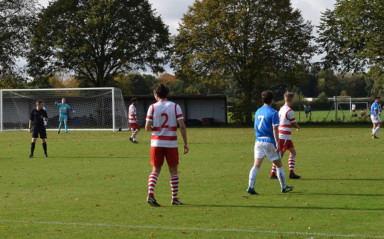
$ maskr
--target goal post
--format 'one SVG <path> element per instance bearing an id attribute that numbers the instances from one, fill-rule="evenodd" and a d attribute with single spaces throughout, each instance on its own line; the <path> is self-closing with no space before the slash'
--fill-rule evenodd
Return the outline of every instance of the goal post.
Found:
<path id="1" fill-rule="evenodd" d="M 63 88 L 41 89 L 4 89 L 0 90 L 0 131 L 24 130 L 28 129 L 28 124 L 30 112 L 35 108 L 35 101 L 41 99 L 45 102 L 45 106 L 48 116 L 48 121 L 47 130 L 57 130 L 59 123 L 59 108 L 54 102 L 61 102 L 61 98 L 66 98 L 66 102 L 74 111 L 68 111 L 68 126 L 70 130 L 95 130 L 111 130 L 116 131 L 129 129 L 128 114 L 122 93 L 119 88 L 109 87 L 101 88 Z"/>

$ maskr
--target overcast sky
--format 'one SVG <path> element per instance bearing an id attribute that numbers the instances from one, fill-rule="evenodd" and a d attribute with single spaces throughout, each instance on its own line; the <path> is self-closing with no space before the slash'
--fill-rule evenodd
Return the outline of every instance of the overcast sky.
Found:
<path id="1" fill-rule="evenodd" d="M 194 0 L 149 0 L 158 14 L 160 14 L 165 22 L 169 27 L 171 34 L 177 34 L 178 24 L 182 17 L 184 13 L 188 12 L 188 7 L 193 4 Z M 317 26 L 320 22 L 321 12 L 323 12 L 327 9 L 333 9 L 333 5 L 335 4 L 336 0 L 291 0 L 293 7 L 301 10 L 304 19 L 311 21 L 313 25 Z M 40 4 L 47 6 L 50 0 L 39 0 Z M 320 56 L 315 56 L 313 61 L 317 61 L 320 60 Z"/>

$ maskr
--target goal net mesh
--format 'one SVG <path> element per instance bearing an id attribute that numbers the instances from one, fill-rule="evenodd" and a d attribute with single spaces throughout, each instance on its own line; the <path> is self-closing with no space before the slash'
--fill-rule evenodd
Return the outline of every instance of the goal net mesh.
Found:
<path id="1" fill-rule="evenodd" d="M 31 110 L 35 108 L 35 103 L 39 98 L 45 102 L 45 106 L 48 116 L 48 122 L 47 129 L 54 129 L 58 127 L 59 121 L 59 108 L 54 102 L 60 103 L 62 98 L 66 98 L 66 102 L 75 112 L 68 111 L 68 127 L 71 129 L 106 129 L 116 130 L 129 128 L 127 109 L 120 89 L 116 88 L 108 88 L 92 89 L 82 89 L 38 90 L 7 90 L 2 92 L 2 116 L 3 130 L 20 130 L 28 128 L 28 123 Z M 113 111 L 113 104 L 115 110 Z"/>

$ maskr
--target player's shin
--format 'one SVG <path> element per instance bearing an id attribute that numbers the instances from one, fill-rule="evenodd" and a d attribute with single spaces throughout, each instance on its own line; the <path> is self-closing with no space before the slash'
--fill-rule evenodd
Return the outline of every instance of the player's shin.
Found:
<path id="1" fill-rule="evenodd" d="M 374 135 L 376 135 L 379 130 L 380 130 L 380 126 L 377 126 L 374 131 L 373 134 Z"/>
<path id="2" fill-rule="evenodd" d="M 275 164 L 272 164 L 271 175 L 271 176 L 275 176 L 276 174 L 276 168 Z"/>
<path id="3" fill-rule="evenodd" d="M 67 123 L 64 123 L 66 133 L 67 131 L 68 133 L 68 130 Z"/>
<path id="4" fill-rule="evenodd" d="M 43 145 L 42 146 L 44 150 L 44 154 L 47 154 L 47 143 L 45 142 L 41 144 Z"/>
<path id="5" fill-rule="evenodd" d="M 31 155 L 33 155 L 34 154 L 35 144 L 33 141 L 31 144 Z"/>
<path id="6" fill-rule="evenodd" d="M 172 201 L 178 201 L 178 191 L 179 181 L 178 174 L 174 174 L 176 175 L 171 175 L 170 183 L 172 192 Z"/>
<path id="7" fill-rule="evenodd" d="M 283 168 L 284 167 L 278 167 L 277 170 L 277 176 L 279 180 L 282 190 L 283 189 L 286 187 L 286 183 L 285 174 Z"/>
<path id="8" fill-rule="evenodd" d="M 291 154 L 290 155 L 288 161 L 289 166 L 289 170 L 292 175 L 294 173 L 295 163 L 295 155 Z"/>
<path id="9" fill-rule="evenodd" d="M 250 171 L 249 178 L 249 188 L 254 188 L 254 186 L 257 174 L 259 168 L 255 166 L 254 165 Z"/>
<path id="10" fill-rule="evenodd" d="M 157 181 L 159 175 L 160 174 L 156 172 L 152 172 L 149 177 L 148 184 L 148 196 L 152 197 L 153 199 L 154 195 L 154 191 Z"/>
<path id="11" fill-rule="evenodd" d="M 59 126 L 58 130 L 60 133 L 60 131 L 62 127 L 62 123 L 60 123 Z"/>

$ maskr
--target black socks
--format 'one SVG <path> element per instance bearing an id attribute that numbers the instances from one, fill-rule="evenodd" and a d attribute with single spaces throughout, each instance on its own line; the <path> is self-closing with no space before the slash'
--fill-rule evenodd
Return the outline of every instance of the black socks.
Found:
<path id="1" fill-rule="evenodd" d="M 35 154 L 34 153 L 35 145 L 35 143 L 31 143 L 31 155 Z"/>
<path id="2" fill-rule="evenodd" d="M 44 154 L 47 154 L 47 144 L 46 143 L 42 143 L 43 148 L 44 150 Z"/>

